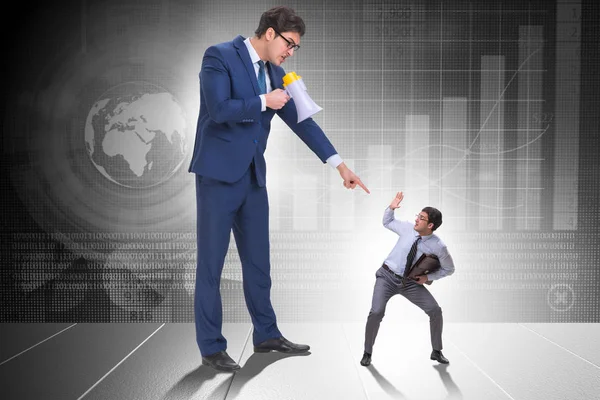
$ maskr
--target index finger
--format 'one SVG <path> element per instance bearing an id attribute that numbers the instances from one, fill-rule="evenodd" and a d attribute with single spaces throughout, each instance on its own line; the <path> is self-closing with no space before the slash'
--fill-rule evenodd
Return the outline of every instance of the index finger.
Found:
<path id="1" fill-rule="evenodd" d="M 366 193 L 370 194 L 370 192 L 368 188 L 364 185 L 360 179 L 357 179 L 357 183 Z"/>

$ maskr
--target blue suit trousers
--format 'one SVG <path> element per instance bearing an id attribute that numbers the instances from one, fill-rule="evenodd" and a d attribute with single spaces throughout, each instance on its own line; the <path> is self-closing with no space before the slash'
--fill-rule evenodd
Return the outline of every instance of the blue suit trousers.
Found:
<path id="1" fill-rule="evenodd" d="M 253 162 L 241 179 L 233 183 L 227 183 L 196 174 L 197 208 L 197 266 L 194 305 L 197 341 L 202 357 L 227 349 L 227 342 L 222 333 L 223 316 L 220 289 L 221 274 L 228 249 L 232 228 L 241 261 L 244 293 L 246 303 L 254 327 L 253 334 L 253 344 L 258 344 L 270 338 L 280 337 L 275 314 L 270 299 L 271 280 L 270 273 L 269 218 L 269 207 L 266 187 L 257 185 Z"/>

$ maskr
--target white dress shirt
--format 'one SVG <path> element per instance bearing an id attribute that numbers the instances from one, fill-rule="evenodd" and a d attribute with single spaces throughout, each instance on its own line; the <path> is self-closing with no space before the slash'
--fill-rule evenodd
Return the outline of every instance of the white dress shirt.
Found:
<path id="1" fill-rule="evenodd" d="M 414 229 L 414 223 L 407 221 L 400 221 L 395 219 L 394 212 L 391 208 L 387 207 L 384 212 L 382 223 L 388 229 L 399 235 L 398 241 L 384 262 L 392 271 L 398 275 L 403 275 L 408 254 L 413 243 L 419 235 Z M 417 261 L 422 254 L 433 254 L 437 256 L 439 260 L 441 268 L 437 271 L 427 275 L 428 280 L 436 280 L 453 274 L 455 270 L 454 262 L 444 242 L 436 235 L 433 232 L 431 235 L 423 236 L 421 241 L 417 245 L 417 252 L 413 260 L 413 264 Z"/>

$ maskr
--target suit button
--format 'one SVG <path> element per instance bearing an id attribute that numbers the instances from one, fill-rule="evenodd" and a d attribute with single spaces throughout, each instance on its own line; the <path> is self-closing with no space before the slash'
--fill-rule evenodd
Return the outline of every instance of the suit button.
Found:
<path id="1" fill-rule="evenodd" d="M 259 140 L 255 139 L 252 141 L 256 144 L 259 142 L 257 141 Z"/>

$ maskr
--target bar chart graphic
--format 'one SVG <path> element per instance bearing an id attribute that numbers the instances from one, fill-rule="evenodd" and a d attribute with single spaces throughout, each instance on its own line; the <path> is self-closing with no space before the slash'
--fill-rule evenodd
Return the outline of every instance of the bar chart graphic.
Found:
<path id="1" fill-rule="evenodd" d="M 522 231 L 577 230 L 578 123 L 579 47 L 581 4 L 577 2 L 558 2 L 556 7 L 540 7 L 540 3 L 520 5 L 497 3 L 490 7 L 471 2 L 425 5 L 415 2 L 367 2 L 358 10 L 353 7 L 345 10 L 343 26 L 352 25 L 351 34 L 339 43 L 326 35 L 331 28 L 324 27 L 320 38 L 315 34 L 309 43 L 325 49 L 342 47 L 351 61 L 329 60 L 326 64 L 353 77 L 355 84 L 340 89 L 340 82 L 327 80 L 330 68 L 317 69 L 322 60 L 300 64 L 312 85 L 331 88 L 315 95 L 324 104 L 344 104 L 345 108 L 335 108 L 338 118 L 324 117 L 322 126 L 338 143 L 353 140 L 349 155 L 363 172 L 363 179 L 380 193 L 394 194 L 399 188 L 415 195 L 420 203 L 429 203 L 445 210 L 455 230 L 500 231 L 504 229 Z M 355 217 L 361 218 L 361 200 L 354 200 Z M 324 9 L 334 25 L 337 21 L 333 11 Z M 352 125 L 340 127 L 340 120 L 350 121 Z M 371 199 L 362 201 L 365 207 L 375 202 Z M 327 183 L 317 183 L 328 190 Z"/>

